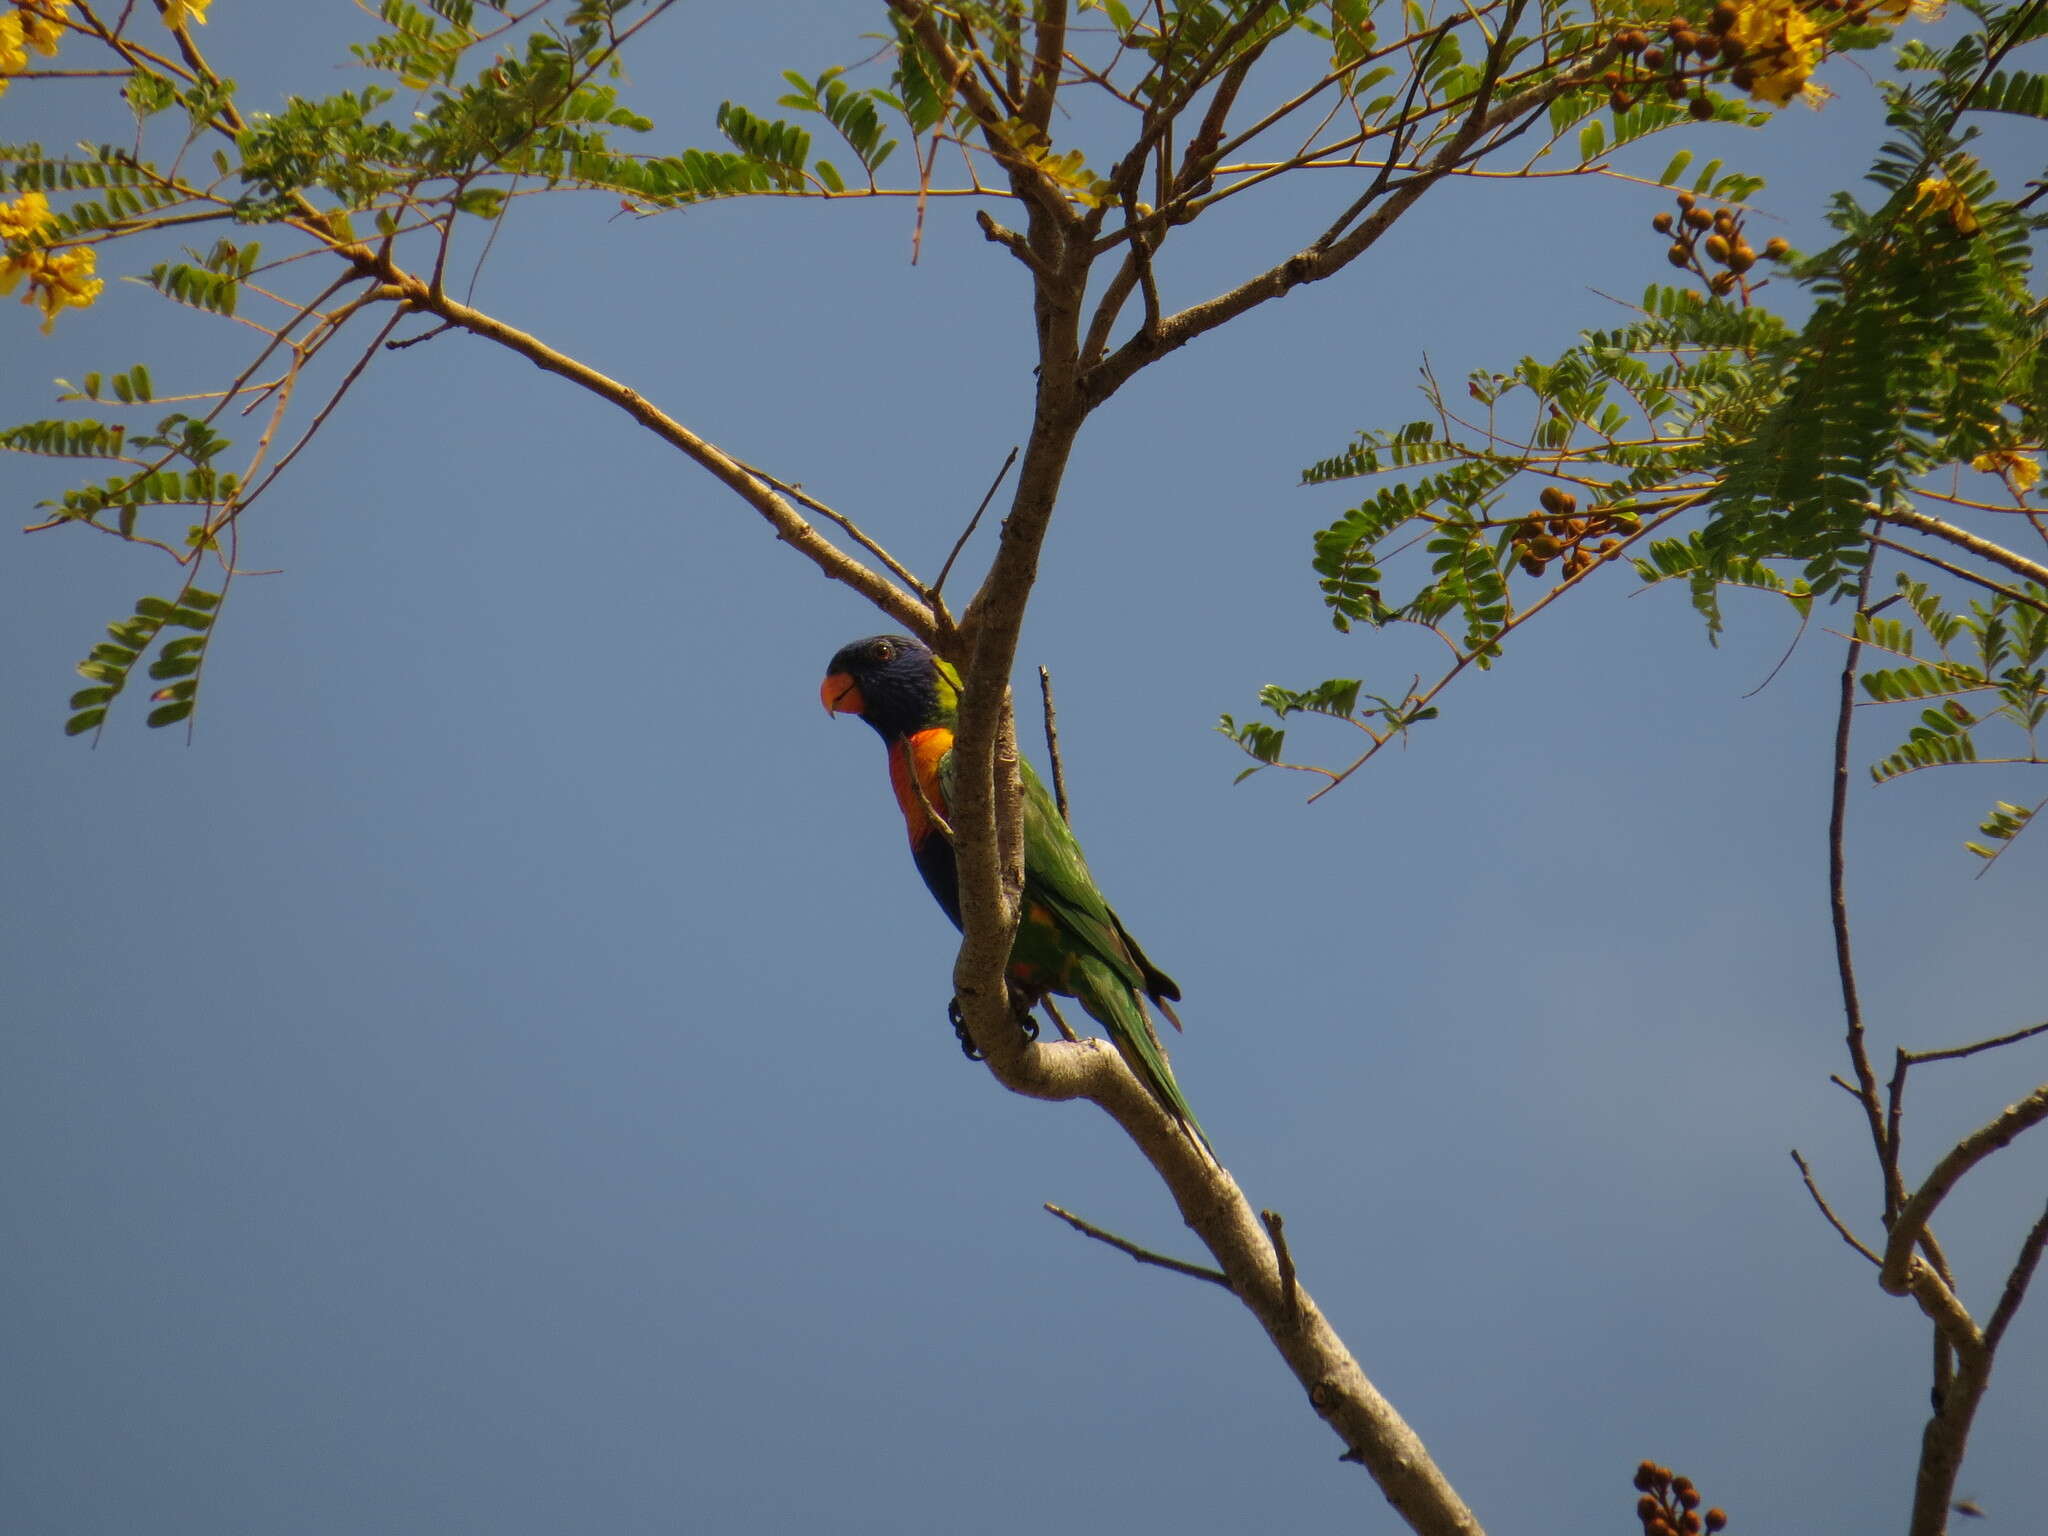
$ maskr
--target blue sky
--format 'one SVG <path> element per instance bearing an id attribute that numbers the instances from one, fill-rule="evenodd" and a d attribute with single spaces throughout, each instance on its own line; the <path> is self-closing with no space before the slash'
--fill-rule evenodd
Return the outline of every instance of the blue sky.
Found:
<path id="1" fill-rule="evenodd" d="M 18 541 L 0 569 L 7 646 L 0 1000 L 0 1219 L 12 1258 L 0 1273 L 0 1525 L 37 1533 L 1007 1531 L 1395 1526 L 1238 1307 L 1075 1237 L 1038 1209 L 1049 1199 L 1155 1247 L 1196 1257 L 1167 1200 L 1097 1113 L 1013 1099 L 959 1057 L 943 1017 L 954 934 L 916 880 L 871 734 L 816 707 L 824 660 L 879 620 L 787 553 L 709 478 L 582 396 L 476 341 L 446 337 L 383 360 L 243 531 L 246 565 L 214 647 L 195 738 L 120 718 L 96 747 L 60 735 L 71 665 L 136 598 L 172 585 L 161 557 L 67 530 Z M 1419 636 L 1333 634 L 1317 608 L 1307 544 L 1348 493 L 1296 488 L 1299 467 L 1417 409 L 1413 380 L 1554 352 L 1663 272 L 1654 190 L 1560 184 L 1450 188 L 1344 278 L 1289 297 L 1146 373 L 1090 425 L 1069 475 L 1021 654 L 1054 670 L 1077 826 L 1105 891 L 1187 997 L 1176 1072 L 1250 1198 L 1283 1211 L 1306 1283 L 1481 1516 L 1498 1531 L 1625 1529 L 1639 1457 L 1678 1465 L 1749 1530 L 1899 1526 L 1925 1393 L 1925 1330 L 1811 1212 L 1785 1149 L 1803 1148 L 1848 1219 L 1871 1231 L 1876 1179 L 1846 1098 L 1822 882 L 1833 641 L 1812 632 L 1760 693 L 1791 635 L 1786 614 L 1747 605 L 1715 651 L 1682 601 L 1617 573 L 1448 698 L 1446 717 L 1313 808 L 1278 774 L 1231 787 L 1240 760 L 1210 729 L 1266 683 L 1356 673 L 1396 688 L 1431 659 Z M 1026 420 L 1030 322 L 1021 275 L 954 203 L 934 206 L 913 268 L 908 206 L 719 205 L 636 223 L 595 198 L 524 204 L 498 238 L 476 301 L 635 386 L 699 432 L 846 509 L 916 567 L 933 570 Z M 2023 844 L 1983 881 L 1959 846 L 1990 799 L 2039 797 L 1990 769 L 1855 791 L 1855 934 L 1879 1044 L 1951 1044 L 2037 1020 L 2042 853 Z M 719 99 L 771 104 L 779 74 L 864 57 L 865 12 L 817 4 L 678 9 L 650 35 L 632 89 L 666 147 L 709 142 Z M 223 329 L 123 285 L 45 340 L 10 306 L 0 390 L 9 422 L 46 413 L 52 377 L 148 361 L 161 394 L 212 381 Z M 1716 138 L 1796 244 L 1814 243 L 1821 197 L 1861 173 L 1876 119 L 1856 63 L 1837 64 L 1833 107 Z M 339 87 L 357 10 L 220 4 L 204 41 L 250 104 Z M 2037 1460 L 2044 1326 L 2038 1305 L 2007 1343 L 1962 1488 L 2022 1521 Z M 1174 304 L 1295 249 L 1348 194 L 1313 184 L 1196 236 L 1162 279 Z M 1941 1233 L 1987 1307 L 2048 1168 L 2023 1141 L 1953 1198 Z M 1911 1172 L 2038 1077 L 2039 1049 L 1928 1070 L 1911 1106 Z M 0 137 L 74 136 L 41 91 L 0 101 Z M 64 482 L 39 463 L 0 464 L 19 523 Z"/>

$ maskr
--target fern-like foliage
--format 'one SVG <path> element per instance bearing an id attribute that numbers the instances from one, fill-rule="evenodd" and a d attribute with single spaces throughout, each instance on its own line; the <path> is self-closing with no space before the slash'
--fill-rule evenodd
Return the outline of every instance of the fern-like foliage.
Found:
<path id="1" fill-rule="evenodd" d="M 1720 595 L 1733 586 L 1780 596 L 1803 624 L 1819 602 L 1871 593 L 1867 568 L 1879 557 L 1924 564 L 1929 576 L 1899 571 L 1894 597 L 1860 604 L 1854 627 L 1866 660 L 1860 683 L 1869 705 L 1912 708 L 1906 735 L 1871 767 L 1878 783 L 1938 765 L 2044 763 L 2037 736 L 2048 711 L 2048 536 L 2037 508 L 2048 391 L 2048 309 L 2033 288 L 2029 247 L 2048 223 L 2029 199 L 2008 201 L 1972 148 L 1982 114 L 2048 116 L 2048 83 L 2016 66 L 2015 51 L 2048 33 L 2040 6 L 1973 6 L 1978 26 L 1946 46 L 1903 46 L 1900 79 L 1883 86 L 1892 134 L 1873 157 L 1866 200 L 1841 192 L 1828 210 L 1837 242 L 1802 261 L 1780 243 L 1749 252 L 1727 180 L 1714 164 L 1655 221 L 1673 260 L 1707 282 L 1650 288 L 1631 324 L 1591 333 L 1557 359 L 1471 375 L 1459 400 L 1426 378 L 1430 418 L 1371 432 L 1303 472 L 1305 483 L 1386 480 L 1314 537 L 1312 565 L 1334 625 L 1418 623 L 1434 627 L 1459 654 L 1442 681 L 1492 661 L 1521 619 L 1623 552 L 1642 582 L 1682 584 L 1714 638 L 1725 624 Z M 1356 682 L 1297 693 L 1269 687 L 1261 700 L 1274 717 L 1326 712 L 1368 729 Z M 1757 301 L 1765 261 L 1783 262 L 1813 297 L 1807 321 L 1793 326 Z M 2034 813 L 2002 800 L 1978 830 L 1996 846 L 1968 845 L 1987 860 L 2010 844 Z M 1261 766 L 1278 763 L 1283 732 L 1226 717 L 1222 729 Z M 1418 546 L 1431 558 L 1406 598 L 1387 595 L 1394 555 Z M 1566 97 L 1551 107 L 1553 133 L 1596 134 L 1585 106 Z M 1673 186 L 1690 166 L 1680 154 L 1662 178 Z"/>

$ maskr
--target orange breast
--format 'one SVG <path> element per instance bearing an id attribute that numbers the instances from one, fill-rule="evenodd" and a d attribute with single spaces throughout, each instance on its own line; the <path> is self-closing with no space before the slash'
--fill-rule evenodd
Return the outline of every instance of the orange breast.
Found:
<path id="1" fill-rule="evenodd" d="M 943 817 L 949 812 L 939 775 L 940 761 L 953 746 L 953 732 L 942 727 L 923 730 L 890 746 L 888 761 L 892 786 L 913 844 L 921 844 L 934 828 L 927 806 Z"/>

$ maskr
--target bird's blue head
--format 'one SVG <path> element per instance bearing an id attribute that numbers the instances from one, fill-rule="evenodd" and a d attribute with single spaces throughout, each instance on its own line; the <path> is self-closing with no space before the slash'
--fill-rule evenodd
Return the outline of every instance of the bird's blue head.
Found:
<path id="1" fill-rule="evenodd" d="M 845 645 L 832 657 L 820 696 L 828 712 L 857 714 L 888 740 L 897 740 L 926 728 L 951 724 L 956 716 L 959 692 L 958 674 L 919 640 L 904 635 L 879 635 Z"/>

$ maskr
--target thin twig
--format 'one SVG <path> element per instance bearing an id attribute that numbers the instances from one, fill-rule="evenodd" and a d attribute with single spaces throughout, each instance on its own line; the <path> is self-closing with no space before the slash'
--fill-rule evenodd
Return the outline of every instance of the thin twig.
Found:
<path id="1" fill-rule="evenodd" d="M 744 470 L 790 499 L 833 522 L 859 545 L 878 560 L 905 585 L 916 588 L 920 585 L 914 575 L 848 517 L 804 491 L 799 485 L 785 481 L 742 460 L 734 459 Z"/>
<path id="2" fill-rule="evenodd" d="M 1125 1253 L 1141 1264 L 1151 1265 L 1215 1284 L 1227 1290 L 1235 1290 L 1222 1272 L 1152 1252 L 1104 1230 L 1048 1201 L 1043 1208 L 1083 1234 Z"/>
<path id="3" fill-rule="evenodd" d="M 937 578 L 927 595 L 935 605 L 952 567 L 977 528 L 979 522 L 1017 457 L 1020 449 L 1013 445 L 984 497 L 941 568 Z"/>
<path id="4" fill-rule="evenodd" d="M 1959 579 L 1973 584 L 2009 600 L 2048 613 L 2048 603 L 2031 594 L 1993 580 L 1977 572 L 1886 538 L 1878 538 L 1873 541 L 1880 546 L 1931 566 Z"/>
<path id="5" fill-rule="evenodd" d="M 1049 994 L 1039 999 L 1040 1005 L 1052 1020 L 1064 1039 L 1070 1043 L 1078 1041 L 1081 1037 L 1074 1031 L 1054 1004 Z"/>
<path id="6" fill-rule="evenodd" d="M 1987 1351 L 1995 1351 L 2004 1332 L 2019 1308 L 2048 1239 L 2048 1207 L 2030 1231 L 2008 1277 L 2001 1297 L 1985 1329 L 1984 1340 Z"/>
<path id="7" fill-rule="evenodd" d="M 2014 1043 L 2048 1031 L 2048 1021 L 2004 1035 L 1965 1046 L 1923 1052 L 1901 1051 L 1900 1055 L 1912 1064 L 1967 1057 L 1976 1053 Z"/>
<path id="8" fill-rule="evenodd" d="M 1070 811 L 1057 730 L 1055 709 L 1049 669 L 1041 665 L 1038 669 L 1041 688 L 1044 728 L 1050 762 L 1057 808 L 1063 821 L 1071 825 Z"/>
<path id="9" fill-rule="evenodd" d="M 1793 1149 L 1790 1155 L 1800 1171 L 1806 1188 L 1823 1216 L 1848 1245 L 1875 1265 L 1881 1265 L 1881 1258 L 1854 1235 L 1838 1217 L 1818 1188 L 1808 1164 L 1797 1150 Z"/>
<path id="10" fill-rule="evenodd" d="M 1301 1319 L 1299 1293 L 1295 1265 L 1286 1241 L 1284 1219 L 1276 1210 L 1261 1209 L 1260 1218 L 1274 1246 L 1285 1303 L 1289 1329 L 1299 1329 Z"/>
<path id="11" fill-rule="evenodd" d="M 1888 1224 L 1905 1197 L 1898 1167 L 1898 1147 L 1887 1137 L 1885 1117 L 1867 1047 L 1864 1021 L 1852 956 L 1846 890 L 1846 825 L 1850 779 L 1849 766 L 1861 641 L 1852 637 L 1847 644 L 1840 680 L 1831 782 L 1831 802 L 1828 829 L 1828 898 L 1840 992 L 1846 1020 L 1846 1045 L 1858 1084 L 1855 1094 L 1864 1110 L 1882 1172 L 1884 1189 L 1884 1214 Z M 1867 550 L 1856 599 L 1859 612 L 1868 603 L 1875 566 L 1874 554 Z"/>
<path id="12" fill-rule="evenodd" d="M 387 351 L 402 351 L 423 343 L 456 328 L 452 321 L 444 321 L 429 330 L 414 336 L 389 341 L 384 344 Z"/>

